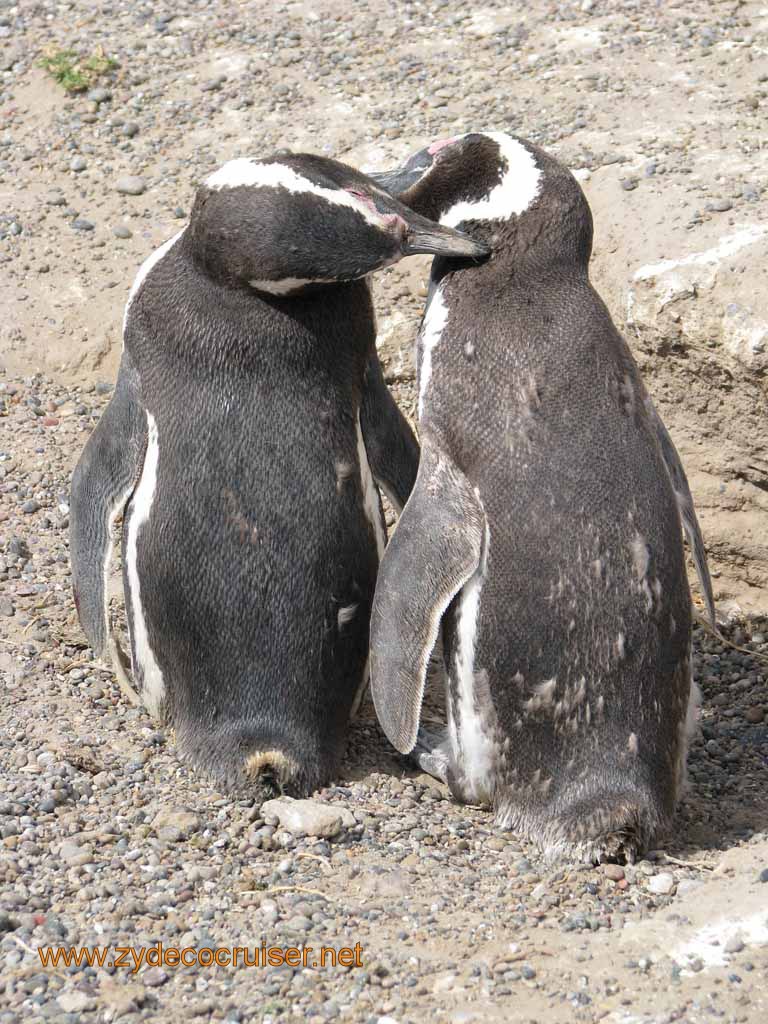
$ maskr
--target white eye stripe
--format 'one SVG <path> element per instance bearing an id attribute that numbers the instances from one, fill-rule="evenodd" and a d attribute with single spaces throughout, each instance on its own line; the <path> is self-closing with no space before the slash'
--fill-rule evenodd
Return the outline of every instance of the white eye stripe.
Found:
<path id="1" fill-rule="evenodd" d="M 209 189 L 218 191 L 225 188 L 248 187 L 281 187 L 295 194 L 312 194 L 336 206 L 346 207 L 361 215 L 369 223 L 379 228 L 384 226 L 383 218 L 372 205 L 342 189 L 327 189 L 312 182 L 284 164 L 276 163 L 261 163 L 250 158 L 237 158 L 225 164 L 206 179 L 204 183 Z"/>
<path id="2" fill-rule="evenodd" d="M 456 227 L 462 222 L 470 220 L 507 220 L 512 216 L 521 214 L 530 207 L 538 194 L 541 182 L 541 172 L 532 153 L 516 139 L 502 132 L 485 132 L 480 134 L 496 142 L 499 147 L 499 156 L 507 165 L 501 180 L 481 199 L 459 202 L 443 213 L 439 219 L 443 226 Z"/>

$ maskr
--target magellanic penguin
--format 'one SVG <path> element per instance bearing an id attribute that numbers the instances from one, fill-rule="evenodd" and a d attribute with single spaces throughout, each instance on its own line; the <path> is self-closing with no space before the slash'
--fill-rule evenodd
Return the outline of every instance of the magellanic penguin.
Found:
<path id="1" fill-rule="evenodd" d="M 124 349 L 115 393 L 75 468 L 71 500 L 71 557 L 75 598 L 82 626 L 97 656 L 111 642 L 105 585 L 114 523 L 122 513 L 123 577 L 135 679 L 147 709 L 174 727 L 181 752 L 222 785 L 264 795 L 305 793 L 328 781 L 337 767 L 351 707 L 366 678 L 370 608 L 384 535 L 376 478 L 401 505 L 410 493 L 418 462 L 418 445 L 386 389 L 375 352 L 374 314 L 366 275 L 413 252 L 478 257 L 487 247 L 428 221 L 403 206 L 359 172 L 327 158 L 290 154 L 268 159 L 235 159 L 208 177 L 197 193 L 189 224 L 144 262 L 131 290 L 124 318 Z"/>
<path id="2" fill-rule="evenodd" d="M 691 603 L 684 563 L 681 520 L 690 535 L 710 611 L 711 586 L 690 492 L 673 444 L 650 402 L 632 355 L 588 277 L 593 222 L 585 197 L 572 175 L 552 157 L 525 141 L 503 133 L 474 133 L 434 144 L 410 158 L 399 171 L 374 176 L 413 209 L 490 245 L 494 254 L 477 267 L 444 257 L 433 260 L 428 306 L 418 339 L 418 400 L 421 458 L 417 480 L 381 563 L 371 623 L 371 679 L 376 712 L 389 739 L 402 752 L 414 751 L 421 766 L 446 779 L 458 800 L 492 805 L 498 823 L 538 841 L 548 857 L 594 862 L 609 858 L 632 858 L 669 824 L 684 777 L 691 688 Z M 427 665 L 442 623 L 447 682 L 448 731 L 441 737 L 417 734 Z"/>

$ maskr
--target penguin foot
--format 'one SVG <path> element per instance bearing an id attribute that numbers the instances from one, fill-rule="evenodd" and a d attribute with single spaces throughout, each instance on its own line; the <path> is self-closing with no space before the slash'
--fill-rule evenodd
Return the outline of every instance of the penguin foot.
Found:
<path id="1" fill-rule="evenodd" d="M 548 862 L 584 863 L 592 865 L 607 862 L 632 863 L 648 849 L 654 837 L 664 824 L 650 802 L 639 795 L 612 794 L 581 801 L 551 821 L 526 822 L 520 830 L 539 843 Z M 503 824 L 514 827 L 514 815 L 506 814 Z"/>
<path id="2" fill-rule="evenodd" d="M 295 781 L 297 767 L 294 762 L 279 750 L 253 752 L 246 760 L 245 773 L 248 779 L 248 792 L 259 804 L 267 800 L 287 796 L 297 797 L 301 795 Z"/>
<path id="3" fill-rule="evenodd" d="M 443 783 L 447 784 L 449 775 L 449 748 L 445 732 L 433 732 L 421 727 L 418 732 L 415 746 L 409 755 L 411 759 L 420 769 Z"/>
<path id="4" fill-rule="evenodd" d="M 112 667 L 121 690 L 128 701 L 135 706 L 140 706 L 142 702 L 137 692 L 134 688 L 129 678 L 130 664 L 116 637 L 110 636 L 108 643 L 108 648 Z"/>

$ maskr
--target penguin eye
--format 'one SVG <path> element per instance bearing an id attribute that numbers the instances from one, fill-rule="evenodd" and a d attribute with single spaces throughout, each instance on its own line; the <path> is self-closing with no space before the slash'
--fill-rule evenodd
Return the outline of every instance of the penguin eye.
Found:
<path id="1" fill-rule="evenodd" d="M 370 201 L 370 197 L 362 191 L 357 189 L 350 188 L 345 190 L 354 197 L 360 199 L 364 201 Z"/>

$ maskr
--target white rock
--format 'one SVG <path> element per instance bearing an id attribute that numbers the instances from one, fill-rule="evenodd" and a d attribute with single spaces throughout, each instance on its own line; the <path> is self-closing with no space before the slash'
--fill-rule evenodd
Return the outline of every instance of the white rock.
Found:
<path id="1" fill-rule="evenodd" d="M 138 196 L 142 194 L 146 191 L 147 185 L 145 181 L 142 177 L 133 175 L 128 175 L 120 178 L 116 181 L 115 186 L 116 191 L 122 194 Z"/>
<path id="2" fill-rule="evenodd" d="M 339 834 L 344 827 L 354 823 L 354 818 L 349 811 L 336 805 L 331 805 L 308 799 L 295 800 L 287 797 L 283 797 L 263 803 L 261 810 L 262 817 L 275 817 L 281 826 L 292 833 L 325 838 L 331 838 Z"/>
<path id="3" fill-rule="evenodd" d="M 673 892 L 675 885 L 675 879 L 671 874 L 663 872 L 649 878 L 647 882 L 647 887 L 650 892 L 659 895 L 667 895 Z"/>
<path id="4" fill-rule="evenodd" d="M 78 1013 L 94 1007 L 94 998 L 81 991 L 72 991 L 60 993 L 57 998 L 57 1002 L 62 1011 L 66 1013 Z"/>

